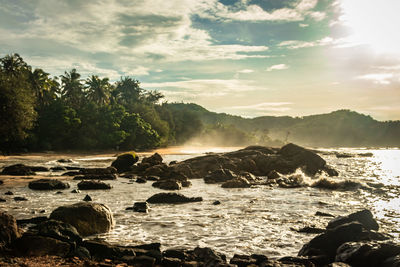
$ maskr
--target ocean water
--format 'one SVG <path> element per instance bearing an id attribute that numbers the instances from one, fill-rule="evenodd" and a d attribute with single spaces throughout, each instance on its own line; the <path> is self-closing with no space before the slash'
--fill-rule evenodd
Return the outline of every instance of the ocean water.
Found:
<path id="1" fill-rule="evenodd" d="M 8 201 L 0 204 L 0 209 L 5 210 L 19 219 L 48 215 L 58 206 L 81 201 L 87 193 L 92 197 L 93 201 L 105 204 L 110 207 L 114 214 L 115 226 L 111 232 L 97 236 L 113 243 L 132 245 L 153 242 L 161 242 L 163 249 L 180 247 L 193 248 L 197 246 L 210 247 L 229 256 L 235 253 L 243 254 L 260 253 L 273 258 L 296 255 L 302 245 L 315 235 L 299 233 L 294 230 L 307 226 L 324 227 L 331 218 L 315 216 L 316 211 L 328 213 L 336 216 L 343 215 L 365 208 L 371 209 L 380 224 L 381 231 L 391 234 L 395 239 L 399 239 L 400 223 L 400 149 L 358 149 L 343 148 L 319 150 L 322 157 L 340 173 L 339 177 L 329 178 L 332 183 L 348 180 L 360 186 L 334 190 L 322 189 L 306 186 L 300 188 L 288 189 L 266 186 L 259 186 L 243 189 L 225 189 L 217 185 L 205 184 L 202 179 L 192 180 L 192 186 L 179 191 L 184 195 L 204 198 L 202 202 L 177 205 L 153 204 L 148 214 L 124 210 L 135 202 L 144 201 L 155 193 L 166 192 L 152 187 L 150 182 L 139 184 L 129 179 L 119 178 L 114 181 L 105 181 L 113 185 L 112 190 L 96 191 L 90 190 L 75 194 L 69 192 L 76 188 L 79 181 L 69 180 L 71 188 L 58 195 L 53 191 L 41 192 L 28 189 L 26 185 L 7 186 L 7 184 L 0 186 L 0 196 Z M 1 160 L 0 167 L 16 163 L 31 165 L 53 166 L 60 165 L 55 159 L 42 156 L 32 158 L 22 156 Z M 76 156 L 72 158 L 73 162 L 67 164 L 84 167 L 107 167 L 115 157 L 103 156 Z M 209 152 L 221 152 L 232 149 L 211 148 L 201 149 L 180 149 L 176 154 L 163 155 L 164 161 L 182 160 Z M 25 196 L 29 201 L 17 202 L 11 199 L 15 196 Z M 337 158 L 335 152 L 353 154 L 348 158 Z M 306 177 L 305 180 L 310 184 L 319 177 Z M 3 195 L 8 190 L 14 191 L 14 196 Z M 211 204 L 217 199 L 222 203 L 218 205 Z M 371 153 L 368 157 L 358 154 Z M 61 174 L 54 172 L 54 176 Z"/>

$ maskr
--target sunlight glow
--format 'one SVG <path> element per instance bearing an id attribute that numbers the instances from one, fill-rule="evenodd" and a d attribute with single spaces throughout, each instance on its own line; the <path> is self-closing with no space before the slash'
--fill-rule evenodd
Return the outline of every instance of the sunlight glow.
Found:
<path id="1" fill-rule="evenodd" d="M 341 0 L 341 6 L 344 14 L 341 18 L 343 22 L 353 30 L 353 34 L 350 38 L 352 42 L 362 44 L 370 45 L 373 50 L 379 53 L 400 54 L 400 36 L 398 33 L 398 27 L 400 24 L 400 16 L 397 14 L 400 9 L 400 1 L 396 0 L 384 0 L 380 1 L 376 0 Z"/>

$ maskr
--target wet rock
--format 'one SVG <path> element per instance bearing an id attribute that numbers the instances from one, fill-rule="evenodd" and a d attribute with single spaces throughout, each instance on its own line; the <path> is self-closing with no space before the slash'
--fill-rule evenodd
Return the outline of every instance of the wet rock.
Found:
<path id="1" fill-rule="evenodd" d="M 115 161 L 113 161 L 111 166 L 117 169 L 118 173 L 129 171 L 134 164 L 138 161 L 139 157 L 133 152 L 131 153 L 127 153 L 119 155 Z"/>
<path id="2" fill-rule="evenodd" d="M 148 199 L 147 200 L 148 203 L 159 203 L 174 204 L 187 203 L 194 202 L 198 202 L 204 200 L 200 197 L 187 197 L 181 194 L 175 193 L 159 193 L 154 195 Z"/>
<path id="3" fill-rule="evenodd" d="M 20 237 L 20 233 L 15 219 L 13 216 L 1 211 L 0 212 L 0 243 L 6 246 L 8 246 L 12 242 L 19 237 Z"/>
<path id="4" fill-rule="evenodd" d="M 26 232 L 24 235 L 15 241 L 15 246 L 18 252 L 24 256 L 43 256 L 52 255 L 64 257 L 68 255 L 70 251 L 71 247 L 69 243 L 58 240 L 54 238 L 37 235 L 31 234 Z"/>
<path id="5" fill-rule="evenodd" d="M 35 190 L 49 190 L 66 189 L 70 187 L 68 183 L 65 183 L 59 180 L 55 179 L 38 179 L 40 180 L 32 181 L 30 182 L 28 186 L 30 189 Z"/>
<path id="6" fill-rule="evenodd" d="M 205 183 L 221 183 L 237 178 L 237 174 L 236 176 L 231 170 L 227 169 L 219 169 L 214 171 L 213 171 L 206 176 L 204 178 Z"/>
<path id="7" fill-rule="evenodd" d="M 92 199 L 88 194 L 84 197 L 83 201 L 92 201 Z"/>
<path id="8" fill-rule="evenodd" d="M 215 201 L 211 204 L 215 205 L 219 205 L 222 203 L 218 200 Z"/>
<path id="9" fill-rule="evenodd" d="M 0 198 L 0 202 L 6 202 L 6 200 L 2 198 Z"/>
<path id="10" fill-rule="evenodd" d="M 72 193 L 80 193 L 82 191 L 75 189 L 70 192 Z"/>
<path id="11" fill-rule="evenodd" d="M 63 194 L 63 192 L 61 191 L 57 191 L 56 194 Z"/>
<path id="12" fill-rule="evenodd" d="M 78 171 L 83 175 L 106 175 L 115 174 L 117 173 L 117 169 L 114 167 L 107 167 L 105 168 L 82 168 Z"/>
<path id="13" fill-rule="evenodd" d="M 223 188 L 249 188 L 251 185 L 247 179 L 243 177 L 239 177 L 225 182 L 220 186 Z"/>
<path id="14" fill-rule="evenodd" d="M 304 178 L 302 174 L 292 174 L 294 175 L 287 176 L 283 176 L 275 180 L 279 187 L 286 188 L 298 188 L 306 185 L 304 181 Z"/>
<path id="15" fill-rule="evenodd" d="M 158 153 L 154 153 L 152 156 L 143 158 L 142 161 L 142 163 L 148 163 L 152 166 L 157 165 L 162 163 L 163 159 Z"/>
<path id="16" fill-rule="evenodd" d="M 87 180 L 86 180 L 79 182 L 77 185 L 80 190 L 108 190 L 112 188 L 111 185 L 103 182 L 97 181 Z"/>
<path id="17" fill-rule="evenodd" d="M 85 175 L 81 175 L 75 176 L 73 180 L 116 180 L 117 178 L 118 177 L 114 174 L 89 174 Z"/>
<path id="18" fill-rule="evenodd" d="M 365 230 L 362 224 L 358 222 L 352 222 L 346 224 L 340 225 L 333 229 L 329 229 L 324 233 L 313 238 L 313 239 L 303 246 L 298 255 L 301 256 L 326 256 L 329 262 L 333 262 L 336 254 L 338 247 L 347 242 L 353 242 L 365 240 L 365 238 L 369 239 L 371 237 L 365 234 Z"/>
<path id="19" fill-rule="evenodd" d="M 375 219 L 374 219 L 372 214 L 371 211 L 365 209 L 342 217 L 342 216 L 336 218 L 330 221 L 327 226 L 327 229 L 331 229 L 343 224 L 345 224 L 351 222 L 357 222 L 361 223 L 364 227 L 365 229 L 370 230 L 379 230 L 379 226 Z"/>
<path id="20" fill-rule="evenodd" d="M 315 227 L 311 226 L 306 226 L 297 230 L 296 229 L 292 229 L 295 230 L 295 231 L 300 233 L 315 234 L 319 234 L 325 232 L 325 229 Z"/>
<path id="21" fill-rule="evenodd" d="M 147 176 L 155 176 L 164 177 L 168 177 L 169 168 L 168 167 L 166 164 L 160 164 L 158 165 L 150 166 L 145 168 L 145 169 L 142 173 L 142 175 Z M 144 166 L 143 163 L 142 166 Z"/>
<path id="22" fill-rule="evenodd" d="M 74 251 L 71 256 L 74 256 L 79 258 L 82 259 L 90 260 L 91 259 L 91 255 L 89 251 L 89 250 L 84 247 L 78 245 Z"/>
<path id="23" fill-rule="evenodd" d="M 46 167 L 42 166 L 26 166 L 32 170 L 30 171 L 37 172 L 46 172 L 50 171 L 50 169 Z"/>
<path id="24" fill-rule="evenodd" d="M 147 176 L 146 179 L 148 181 L 156 181 L 160 180 L 160 177 L 156 176 Z"/>
<path id="25" fill-rule="evenodd" d="M 35 175 L 35 172 L 30 169 L 29 166 L 27 166 L 23 164 L 17 164 L 13 165 L 7 166 L 2 170 L 1 174 L 6 175 L 18 176 Z"/>
<path id="26" fill-rule="evenodd" d="M 50 170 L 53 171 L 66 171 L 67 169 L 65 167 L 61 166 L 54 166 L 56 167 L 51 167 Z M 67 174 L 62 174 L 65 175 Z"/>
<path id="27" fill-rule="evenodd" d="M 187 259 L 188 257 L 188 255 L 185 249 L 183 248 L 171 248 L 173 249 L 168 249 L 162 252 L 163 257 L 172 258 L 178 259 L 182 261 Z"/>
<path id="28" fill-rule="evenodd" d="M 82 243 L 82 246 L 86 248 L 90 253 L 92 256 L 98 259 L 120 259 L 125 256 L 128 256 L 133 257 L 136 255 L 134 251 L 134 249 L 127 247 L 112 245 L 104 241 L 94 240 L 87 240 Z"/>
<path id="29" fill-rule="evenodd" d="M 45 221 L 37 225 L 36 230 L 37 230 L 37 234 L 43 236 L 50 237 L 66 242 L 70 243 L 74 243 L 81 242 L 82 240 L 76 228 L 73 226 L 67 223 L 59 221 L 53 220 L 45 220 Z"/>
<path id="30" fill-rule="evenodd" d="M 57 162 L 62 163 L 73 163 L 73 160 L 71 159 L 58 159 Z"/>
<path id="31" fill-rule="evenodd" d="M 24 197 L 16 196 L 18 197 L 14 197 L 14 200 L 17 201 L 27 201 L 28 199 Z"/>
<path id="32" fill-rule="evenodd" d="M 133 211 L 138 212 L 147 213 L 149 209 L 149 207 L 147 203 L 148 202 L 138 202 L 134 203 L 133 207 Z"/>
<path id="33" fill-rule="evenodd" d="M 397 255 L 393 257 L 388 258 L 383 262 L 381 266 L 384 267 L 400 267 L 400 254 L 398 255 Z"/>
<path id="34" fill-rule="evenodd" d="M 350 158 L 354 157 L 354 155 L 346 153 L 341 153 L 337 152 L 336 154 L 335 152 L 335 156 L 338 158 Z"/>
<path id="35" fill-rule="evenodd" d="M 335 216 L 329 213 L 328 213 L 317 211 L 315 214 L 315 216 L 330 217 L 335 217 Z"/>
<path id="36" fill-rule="evenodd" d="M 191 254 L 194 259 L 199 262 L 203 262 L 205 267 L 206 266 L 217 266 L 221 265 L 226 264 L 226 256 L 220 253 L 215 252 L 215 251 L 210 248 L 204 248 L 196 247 Z"/>
<path id="37" fill-rule="evenodd" d="M 267 176 L 269 180 L 270 179 L 276 179 L 280 177 L 281 175 L 277 172 L 274 170 L 272 171 L 270 171 Z"/>
<path id="38" fill-rule="evenodd" d="M 113 218 L 111 210 L 103 204 L 88 202 L 80 202 L 73 204 L 59 207 L 52 212 L 50 216 L 51 219 L 62 221 L 70 224 L 76 228 L 80 235 L 85 236 L 95 234 L 108 232 L 113 226 Z"/>
<path id="39" fill-rule="evenodd" d="M 137 183 L 145 183 L 148 181 L 146 179 L 142 177 L 138 177 L 135 181 Z"/>
<path id="40" fill-rule="evenodd" d="M 27 219 L 23 219 L 17 220 L 17 224 L 19 225 L 32 224 L 39 224 L 43 222 L 48 220 L 48 217 L 44 216 L 38 216 L 40 217 L 35 217 Z"/>
<path id="41" fill-rule="evenodd" d="M 284 265 L 282 266 L 292 266 L 311 267 L 315 267 L 315 265 L 312 261 L 307 258 L 299 257 L 282 257 L 284 258 L 280 258 L 278 261 Z"/>
<path id="42" fill-rule="evenodd" d="M 4 183 L 3 180 L 0 180 L 0 185 L 2 185 Z"/>
<path id="43" fill-rule="evenodd" d="M 165 190 L 179 190 L 182 188 L 182 184 L 178 181 L 172 180 L 162 180 L 155 182 L 151 185 L 154 187 Z"/>
<path id="44" fill-rule="evenodd" d="M 389 258 L 393 257 L 400 254 L 400 245 L 396 244 L 392 242 L 349 242 L 342 245 L 338 248 L 336 257 L 336 261 L 348 263 L 350 265 L 356 267 L 369 267 L 382 266 L 385 261 Z"/>
<path id="45" fill-rule="evenodd" d="M 130 265 L 137 266 L 144 266 L 142 267 L 149 266 L 155 266 L 156 260 L 156 259 L 150 256 L 142 255 L 135 257 L 123 257 L 123 261 Z"/>
<path id="46" fill-rule="evenodd" d="M 257 265 L 257 260 L 251 257 L 252 256 L 244 255 L 234 254 L 233 258 L 230 260 L 230 264 L 233 264 L 238 266 L 239 267 L 245 267 L 249 265 Z"/>
<path id="47" fill-rule="evenodd" d="M 4 195 L 14 195 L 14 193 L 10 191 L 8 191 L 4 193 L 6 194 Z"/>
<path id="48" fill-rule="evenodd" d="M 61 175 L 62 176 L 76 176 L 80 174 L 79 171 L 68 171 L 70 172 L 66 172 Z"/>

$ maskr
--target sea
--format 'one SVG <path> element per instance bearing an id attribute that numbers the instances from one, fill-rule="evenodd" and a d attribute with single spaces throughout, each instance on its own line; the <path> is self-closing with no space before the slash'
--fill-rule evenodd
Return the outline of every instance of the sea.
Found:
<path id="1" fill-rule="evenodd" d="M 0 203 L 0 208 L 20 219 L 49 215 L 56 207 L 82 201 L 86 194 L 90 195 L 94 202 L 103 203 L 112 209 L 115 222 L 113 230 L 108 233 L 89 237 L 103 239 L 107 242 L 124 245 L 137 245 L 146 243 L 157 242 L 162 243 L 162 249 L 181 248 L 210 247 L 231 257 L 235 254 L 263 254 L 271 258 L 278 258 L 284 256 L 295 256 L 303 245 L 315 235 L 297 232 L 304 227 L 324 228 L 332 218 L 327 216 L 316 216 L 317 211 L 337 216 L 345 215 L 363 209 L 370 209 L 380 225 L 380 231 L 391 235 L 398 241 L 400 230 L 400 150 L 395 148 L 376 149 L 366 148 L 342 148 L 316 149 L 319 155 L 325 159 L 327 163 L 339 171 L 339 176 L 326 178 L 335 183 L 351 181 L 352 186 L 335 190 L 311 187 L 312 181 L 322 177 L 307 177 L 303 174 L 305 185 L 299 188 L 282 188 L 264 185 L 241 189 L 225 189 L 216 184 L 205 184 L 202 179 L 191 180 L 192 186 L 178 192 L 190 197 L 203 197 L 203 202 L 176 205 L 160 204 L 152 204 L 148 213 L 139 213 L 125 209 L 137 202 L 144 201 L 151 196 L 164 190 L 152 187 L 151 182 L 140 184 L 131 179 L 123 178 L 107 182 L 114 187 L 110 190 L 88 190 L 75 194 L 70 191 L 77 188 L 78 181 L 67 180 L 71 187 L 59 193 L 52 191 L 35 191 L 28 188 L 26 183 L 6 183 L 0 186 L 0 197 L 7 201 Z M 0 167 L 18 163 L 45 166 L 108 167 L 115 158 L 115 155 L 72 155 L 69 163 L 58 163 L 56 154 L 40 154 L 33 157 L 24 155 L 1 158 Z M 159 150 L 166 164 L 175 160 L 179 161 L 209 153 L 220 153 L 238 149 L 211 147 L 207 148 L 177 147 L 167 151 Z M 62 172 L 37 173 L 57 178 Z M 16 196 L 26 197 L 27 201 L 17 202 L 12 199 Z M 14 195 L 4 195 L 8 191 L 12 191 Z M 217 200 L 222 204 L 216 205 L 212 204 Z M 32 177 L 23 178 L 30 182 Z M 149 154 L 138 154 L 142 157 Z"/>

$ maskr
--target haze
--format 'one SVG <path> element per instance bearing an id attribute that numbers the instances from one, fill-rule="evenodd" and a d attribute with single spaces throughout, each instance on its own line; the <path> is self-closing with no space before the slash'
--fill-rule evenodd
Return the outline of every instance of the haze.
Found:
<path id="1" fill-rule="evenodd" d="M 18 53 L 34 67 L 42 68 L 54 75 L 59 75 L 75 67 L 84 77 L 95 74 L 117 80 L 122 76 L 132 76 L 140 81 L 143 88 L 160 90 L 169 101 L 195 102 L 210 110 L 250 117 L 266 115 L 286 115 L 299 116 L 328 112 L 339 109 L 349 109 L 370 115 L 381 120 L 395 120 L 400 118 L 399 102 L 400 98 L 400 39 L 398 33 L 400 2 L 395 0 L 378 1 L 346 0 L 341 1 L 321 0 L 243 0 L 239 1 L 217 0 L 126 1 L 122 0 L 84 1 L 58 1 L 53 0 L 17 1 L 0 0 L 0 55 Z"/>

